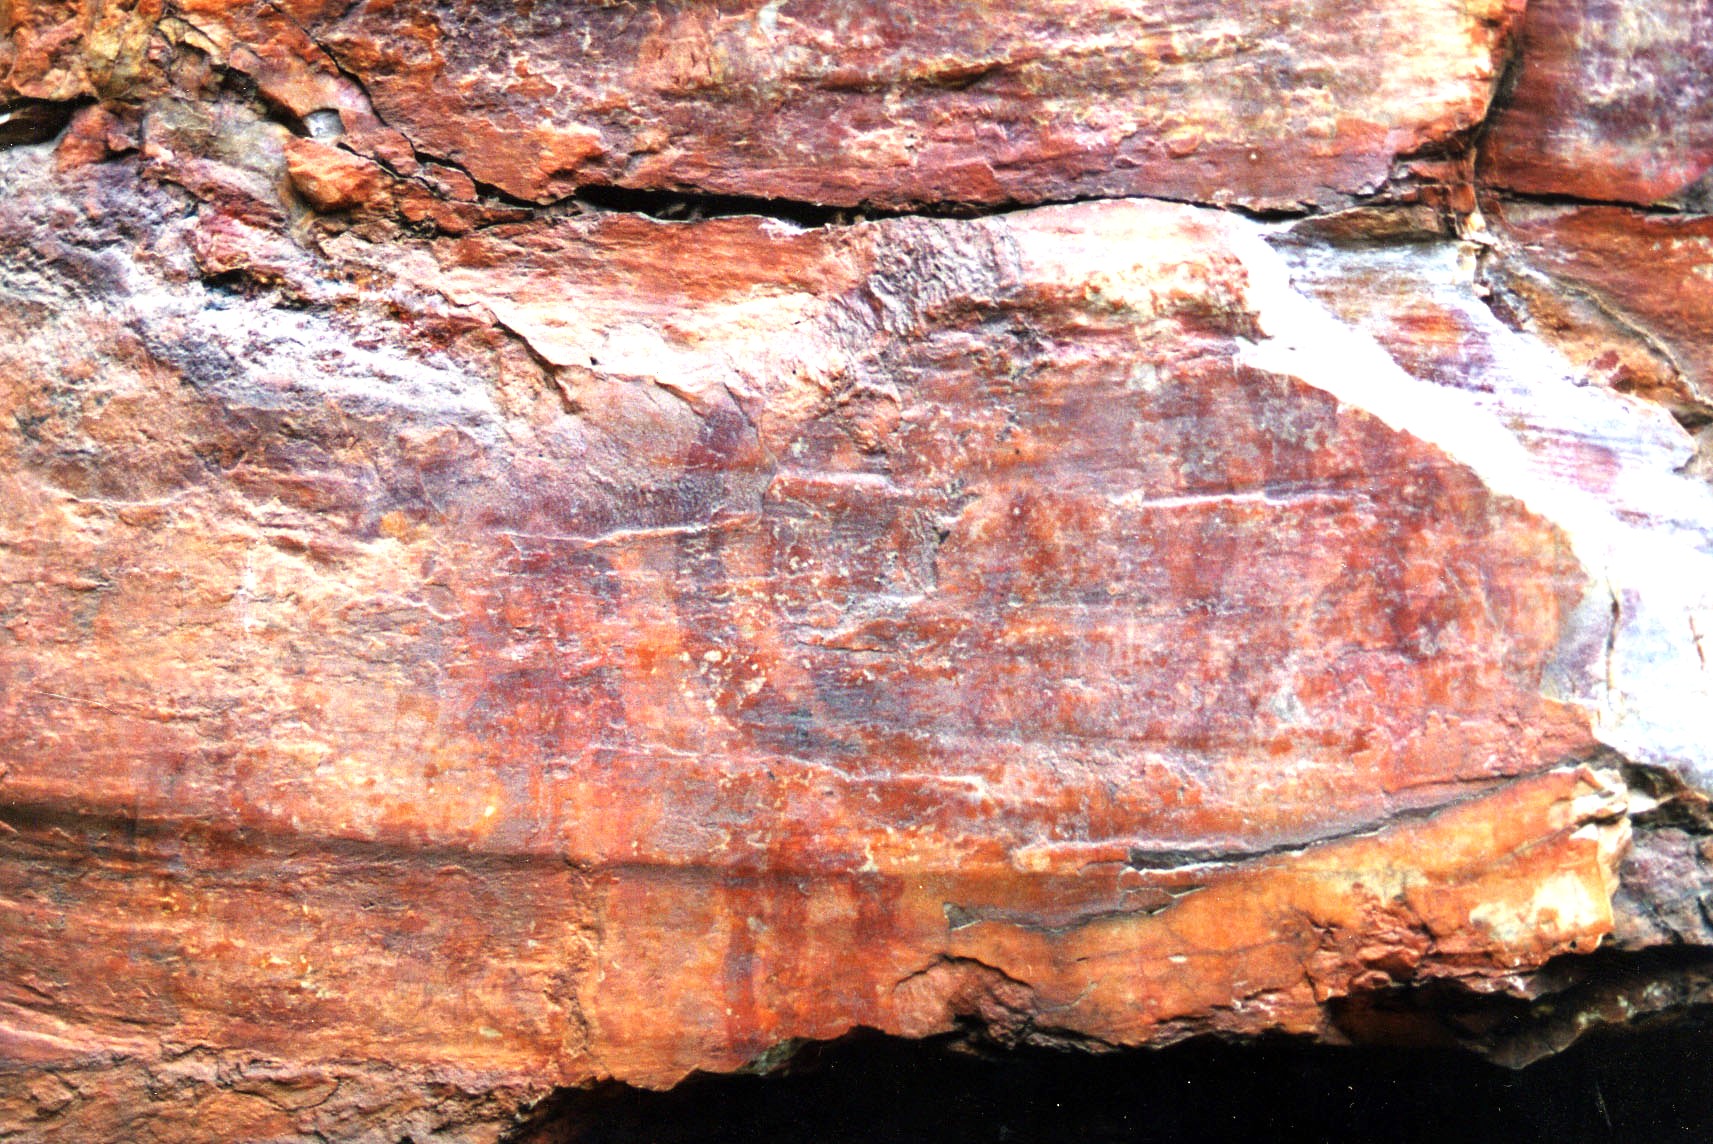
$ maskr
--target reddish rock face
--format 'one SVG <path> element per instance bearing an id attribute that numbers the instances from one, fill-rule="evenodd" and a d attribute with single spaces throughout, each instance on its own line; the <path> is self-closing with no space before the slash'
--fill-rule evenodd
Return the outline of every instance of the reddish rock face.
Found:
<path id="1" fill-rule="evenodd" d="M 1199 1033 L 1373 1037 L 1388 998 L 1545 994 L 1599 944 L 1690 940 L 1636 918 L 1672 878 L 1690 879 L 1713 759 L 1701 714 L 1713 700 L 1713 493 L 1683 473 L 1690 439 L 1648 395 L 1691 422 L 1706 401 L 1697 310 L 1632 269 L 1639 250 L 1682 283 L 1703 270 L 1700 221 L 1477 201 L 1462 143 L 1479 123 L 1514 13 L 1509 5 L 1104 8 L 574 7 L 246 5 L 213 0 L 174 9 L 18 5 L 7 13 L 6 90 L 62 136 L 0 153 L 0 798 L 0 1135 L 495 1140 L 533 1099 L 605 1078 L 662 1087 L 697 1069 L 733 1069 L 854 1028 L 1094 1047 L 1159 1044 Z M 810 204 L 1007 204 L 1142 190 L 1210 205 L 1140 199 L 814 226 L 748 215 L 675 221 L 549 198 L 596 185 L 681 187 Z M 1340 203 L 1378 187 L 1414 151 L 1399 207 L 1270 224 L 1214 207 Z M 1520 1060 L 1539 1042 L 1435 1025 L 1435 1035 Z M 1633 817 L 1649 839 L 1624 866 Z"/>
<path id="2" fill-rule="evenodd" d="M 1494 0 L 1473 5 L 1430 0 L 1382 5 L 1349 0 L 1233 6 L 1186 0 L 1151 6 L 1038 0 L 1005 8 L 959 0 L 926 4 L 755 2 L 739 4 L 580 6 L 569 10 L 433 7 L 401 22 L 392 3 L 362 3 L 317 28 L 332 54 L 367 85 L 380 113 L 433 153 L 457 160 L 479 180 L 537 201 L 591 183 L 647 188 L 673 187 L 838 204 L 990 203 L 1140 192 L 1270 206 L 1335 199 L 1379 186 L 1396 155 L 1434 145 L 1478 122 L 1498 72 L 1493 59 L 1520 5 Z"/>
<path id="3" fill-rule="evenodd" d="M 349 210 L 367 203 L 380 195 L 384 180 L 384 171 L 375 162 L 339 148 L 307 139 L 294 137 L 287 143 L 285 153 L 288 173 L 295 189 L 310 205 L 319 210 L 336 211 Z"/>
<path id="4" fill-rule="evenodd" d="M 1713 9 L 1701 0 L 1675 0 L 1643 4 L 1609 0 L 1532 0 L 1524 27 L 1515 89 L 1493 121 L 1483 147 L 1484 173 L 1493 184 L 1523 193 L 1641 204 L 1651 203 L 1681 193 L 1713 167 Z"/>
<path id="5" fill-rule="evenodd" d="M 1585 716 L 1540 692 L 1585 584 L 1558 531 L 1435 450 L 1295 378 L 1246 365 L 1240 347 L 1258 333 L 1249 250 L 1220 215 L 1138 202 L 952 223 L 908 220 L 805 232 L 756 221 L 574 220 L 380 248 L 347 236 L 319 274 L 395 283 L 433 330 L 425 288 L 496 317 L 555 371 L 557 393 L 493 395 L 550 383 L 539 365 L 512 382 L 348 349 L 322 359 L 330 319 L 160 281 L 146 325 L 84 320 L 61 387 L 35 388 L 61 327 L 15 331 L 6 373 L 28 430 L 12 440 L 6 786 L 34 940 L 10 947 L 7 977 L 61 1002 L 55 1032 L 25 1017 L 26 1043 L 100 1046 L 149 1026 L 180 1040 L 315 1060 L 376 1037 L 394 1061 L 484 1069 L 550 1084 L 603 1075 L 662 1084 L 695 1067 L 734 1067 L 779 1041 L 867 1024 L 920 1036 L 975 1012 L 1002 1035 L 1141 1042 L 1198 1028 L 1322 1030 L 1321 999 L 1400 978 L 1507 976 L 1602 934 L 1621 820 L 1599 780 L 1563 773 L 1502 787 L 1594 747 Z M 1375 839 L 1323 842 L 1470 796 L 1476 804 Z M 67 884 L 70 856 L 123 843 L 112 874 Z M 53 259 L 74 282 L 93 274 L 75 230 Z M 117 904 L 141 881 L 155 887 L 143 915 Z M 9 216 L 21 235 L 38 219 L 26 198 Z M 117 192 L 123 169 L 103 168 L 90 189 Z M 50 922 L 89 915 L 75 940 Z"/>
<path id="6" fill-rule="evenodd" d="M 1521 304 L 1525 312 L 1543 311 L 1537 329 L 1587 363 L 1591 373 L 1617 388 L 1644 392 L 1683 410 L 1698 411 L 1713 405 L 1713 220 L 1705 216 L 1647 215 L 1618 208 L 1545 208 L 1516 204 L 1497 211 L 1498 230 L 1511 247 L 1518 271 L 1506 279 L 1526 294 Z M 1554 320 L 1564 303 L 1552 308 L 1551 301 L 1565 298 L 1591 301 L 1599 318 L 1620 328 L 1620 336 L 1590 328 L 1591 322 Z M 1635 350 L 1626 353 L 1625 340 L 1639 342 L 1652 361 L 1634 364 Z"/>
<path id="7" fill-rule="evenodd" d="M 266 95 L 299 117 L 324 108 L 361 120 L 346 74 L 365 86 L 378 114 L 427 153 L 514 197 L 545 203 L 587 186 L 684 189 L 839 205 L 989 204 L 1142 193 L 1270 208 L 1338 202 L 1380 187 L 1398 156 L 1441 147 L 1482 120 L 1519 0 L 1225 4 L 1186 0 L 1148 6 L 1042 0 L 1006 7 L 956 0 L 911 5 L 748 0 L 741 4 L 333 4 L 312 0 L 274 7 L 234 0 L 199 0 L 161 26 L 254 79 Z M 30 9 L 22 13 L 13 80 L 21 94 L 77 93 L 96 85 L 89 62 L 68 49 L 63 60 L 42 46 L 95 35 L 105 24 Z"/>

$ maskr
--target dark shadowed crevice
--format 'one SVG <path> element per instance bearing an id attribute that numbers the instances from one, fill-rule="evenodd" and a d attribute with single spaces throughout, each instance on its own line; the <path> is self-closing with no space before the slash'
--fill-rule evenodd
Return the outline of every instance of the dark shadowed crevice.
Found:
<path id="1" fill-rule="evenodd" d="M 1484 196 L 1504 202 L 1547 208 L 1580 209 L 1605 207 L 1618 209 L 1653 218 L 1676 218 L 1693 216 L 1701 212 L 1697 204 L 1678 198 L 1669 198 L 1650 203 L 1621 199 L 1601 198 L 1562 193 L 1523 192 L 1484 183 L 1480 189 Z"/>
<path id="2" fill-rule="evenodd" d="M 1307 206 L 1299 210 L 1264 210 L 1237 204 L 1219 206 L 1209 201 L 1176 198 L 1139 192 L 1132 195 L 1091 195 L 1060 199 L 1025 199 L 979 202 L 943 200 L 899 210 L 869 206 L 832 206 L 803 201 L 708 193 L 695 190 L 644 190 L 611 185 L 591 185 L 580 188 L 570 201 L 600 211 L 643 215 L 667 221 L 688 221 L 731 216 L 759 216 L 806 228 L 849 225 L 866 221 L 901 218 L 972 219 L 995 217 L 1046 208 L 1135 199 L 1143 199 L 1216 209 L 1260 221 L 1282 221 L 1309 217 L 1319 212 Z M 507 199 L 515 205 L 523 201 Z"/>
<path id="3" fill-rule="evenodd" d="M 0 150 L 13 146 L 41 143 L 54 139 L 63 129 L 75 111 L 88 101 L 69 101 L 63 102 L 25 99 L 11 102 L 0 101 Z"/>
<path id="4" fill-rule="evenodd" d="M 602 211 L 642 214 L 659 219 L 686 221 L 740 215 L 762 216 L 804 227 L 837 226 L 875 219 L 902 217 L 909 214 L 933 214 L 945 217 L 965 217 L 979 212 L 951 206 L 915 212 L 825 206 L 816 203 L 697 192 L 679 192 L 592 185 L 581 188 L 574 199 L 579 203 Z"/>
<path id="5" fill-rule="evenodd" d="M 1275 1038 L 1243 1046 L 1207 1041 L 1099 1056 L 1031 1050 L 979 1056 L 945 1041 L 909 1042 L 864 1032 L 799 1052 L 786 1072 L 768 1076 L 695 1076 L 668 1092 L 651 1092 L 613 1085 L 562 1094 L 538 1110 L 535 1121 L 507 1137 L 510 1144 L 881 1144 L 909 1142 L 1030 1144 L 1219 1141 L 1701 1141 L 1713 1134 L 1713 1016 L 1705 1010 L 1671 1025 L 1593 1037 L 1564 1054 L 1519 1071 L 1504 1069 L 1460 1052 L 1422 1048 L 1333 1048 Z"/>

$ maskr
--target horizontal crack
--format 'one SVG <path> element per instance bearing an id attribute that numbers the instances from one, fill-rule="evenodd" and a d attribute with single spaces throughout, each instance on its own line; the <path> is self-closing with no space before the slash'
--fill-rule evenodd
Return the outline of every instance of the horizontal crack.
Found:
<path id="1" fill-rule="evenodd" d="M 1179 900 L 1206 888 L 1200 885 L 1192 885 L 1166 892 L 1167 901 L 1137 906 L 1101 909 L 1078 915 L 1062 923 L 1052 924 L 1010 911 L 967 908 L 952 902 L 942 903 L 950 932 L 983 924 L 1003 925 L 1049 936 L 1061 936 L 1101 922 L 1128 918 L 1149 917 L 1162 913 L 1176 905 Z"/>
<path id="2" fill-rule="evenodd" d="M 850 225 L 873 220 L 911 218 L 963 220 L 997 217 L 1040 209 L 1102 202 L 1143 201 L 1166 202 L 1228 212 L 1259 221 L 1277 221 L 1305 218 L 1325 212 L 1320 208 L 1306 205 L 1300 209 L 1262 209 L 1190 198 L 1168 196 L 1139 189 L 1134 193 L 984 202 L 944 200 L 903 209 L 865 205 L 836 206 L 806 201 L 711 193 L 692 190 L 645 190 L 609 185 L 591 185 L 579 188 L 570 201 L 599 210 L 637 214 L 672 221 L 741 216 L 770 218 L 807 228 Z"/>
<path id="3" fill-rule="evenodd" d="M 1262 221 L 1302 218 L 1321 212 L 1307 206 L 1299 210 L 1259 210 L 1236 204 L 1224 205 L 1205 200 L 1171 197 L 1140 191 L 1133 194 L 1094 195 L 1032 200 L 1004 200 L 990 203 L 944 200 L 907 209 L 883 208 L 869 205 L 835 206 L 808 201 L 701 192 L 694 190 L 645 190 L 612 185 L 590 185 L 578 189 L 570 200 L 581 206 L 607 212 L 637 214 L 670 221 L 687 221 L 723 217 L 746 216 L 770 218 L 807 228 L 852 225 L 867 221 L 902 218 L 967 219 L 995 217 L 1045 208 L 1130 200 L 1159 201 L 1226 211 Z M 543 204 L 543 209 L 559 204 Z"/>
<path id="4" fill-rule="evenodd" d="M 910 212 L 857 207 L 835 207 L 810 202 L 735 195 L 634 189 L 608 185 L 591 185 L 579 189 L 572 198 L 578 205 L 601 212 L 638 214 L 669 221 L 691 221 L 716 217 L 757 216 L 772 218 L 806 228 L 849 225 L 866 221 L 909 216 Z M 948 217 L 968 217 L 972 212 L 960 207 L 950 206 L 917 213 Z"/>
<path id="5" fill-rule="evenodd" d="M 1621 209 L 1652 217 L 1679 219 L 1713 217 L 1684 205 L 1675 204 L 1669 200 L 1661 200 L 1650 203 L 1582 196 L 1569 193 L 1548 193 L 1515 191 L 1496 184 L 1483 184 L 1478 188 L 1489 201 L 1546 207 L 1587 208 L 1607 207 Z"/>

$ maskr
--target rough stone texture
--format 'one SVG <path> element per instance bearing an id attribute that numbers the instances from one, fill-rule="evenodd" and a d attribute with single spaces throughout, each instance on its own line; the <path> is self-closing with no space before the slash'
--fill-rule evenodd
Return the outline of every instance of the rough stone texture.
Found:
<path id="1" fill-rule="evenodd" d="M 1549 206 L 1504 204 L 1496 215 L 1498 230 L 1515 252 L 1500 281 L 1509 288 L 1520 320 L 1585 370 L 1593 382 L 1660 401 L 1693 422 L 1713 406 L 1713 220 L 1704 215 L 1649 214 L 1607 206 Z"/>
<path id="2" fill-rule="evenodd" d="M 994 204 L 1142 193 L 1273 208 L 1342 200 L 1380 187 L 1397 156 L 1439 150 L 1480 123 L 1521 5 L 1520 0 L 1277 0 L 1236 6 L 1188 0 L 1140 6 L 1118 0 L 1029 0 L 1001 11 L 974 0 L 934 0 L 906 5 L 860 2 L 521 5 L 472 3 L 414 6 L 376 2 L 203 0 L 172 5 L 157 34 L 194 46 L 257 83 L 268 99 L 299 118 L 324 110 L 342 114 L 353 132 L 374 124 L 350 82 L 364 85 L 380 118 L 423 151 L 514 197 L 543 202 L 591 185 L 685 189 L 842 205 Z M 161 0 L 119 6 L 82 2 L 18 5 L 10 85 L 21 95 L 61 99 L 114 86 L 114 70 L 147 70 L 146 20 L 160 17 Z"/>
<path id="3" fill-rule="evenodd" d="M 1495 116 L 1482 156 L 1491 183 L 1517 192 L 1644 205 L 1682 194 L 1713 167 L 1713 7 L 1704 0 L 1665 0 L 1648 4 L 1614 0 L 1530 0 L 1513 96 Z"/>
<path id="4" fill-rule="evenodd" d="M 1521 184 L 1499 160 L 1514 117 L 1550 114 L 1637 180 L 1699 163 L 1693 114 L 1638 160 L 1635 122 L 1532 94 L 1642 9 L 1399 4 L 1096 6 L 630 6 L 13 3 L 0 23 L 0 394 L 0 1139 L 498 1140 L 556 1087 L 778 1065 L 797 1043 L 864 1028 L 1095 1048 L 1280 1031 L 1336 1040 L 1415 1038 L 1444 997 L 1499 1015 L 1435 1033 L 1514 1064 L 1563 1047 L 1590 1025 L 1704 1002 L 1713 740 L 1713 498 L 1693 434 L 1708 423 L 1707 222 L 1681 194 L 1668 212 L 1525 199 L 1615 191 Z M 994 212 L 855 220 L 822 207 L 971 207 Z M 1514 103 L 1487 103 L 1508 67 Z"/>

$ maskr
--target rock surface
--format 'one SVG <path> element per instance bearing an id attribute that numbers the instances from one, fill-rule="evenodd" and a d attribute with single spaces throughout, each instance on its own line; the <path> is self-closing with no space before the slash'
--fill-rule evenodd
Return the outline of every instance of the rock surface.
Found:
<path id="1" fill-rule="evenodd" d="M 269 101 L 297 118 L 328 112 L 373 132 L 376 114 L 415 151 L 463 168 L 478 182 L 518 198 L 542 203 L 589 186 L 678 189 L 839 205 L 909 206 L 1033 202 L 1097 195 L 1145 194 L 1271 208 L 1344 201 L 1382 186 L 1398 157 L 1442 150 L 1480 124 L 1522 5 L 1519 0 L 1275 0 L 1244 6 L 1185 0 L 1141 7 L 1119 0 L 1033 0 L 1001 10 L 974 0 L 938 0 L 909 4 L 750 0 L 737 4 L 401 4 L 208 0 L 169 6 L 146 0 L 119 15 L 88 2 L 21 6 L 10 83 L 23 96 L 64 99 L 114 86 L 117 73 L 158 71 L 147 27 L 251 78 Z M 351 84 L 373 99 L 372 115 Z"/>
<path id="2" fill-rule="evenodd" d="M 1060 5 L 420 6 L 15 3 L 0 27 L 0 394 L 0 1035 L 0 1139 L 501 1140 L 555 1087 L 775 1066 L 798 1044 L 858 1029 L 1093 1048 L 1164 1043 L 1201 1033 L 1458 1042 L 1514 1064 L 1562 1047 L 1590 1025 L 1705 1000 L 1683 956 L 1645 982 L 1610 970 L 1654 947 L 1703 948 L 1713 761 L 1713 494 L 1695 436 L 1709 421 L 1708 222 L 1692 212 L 1706 107 L 1671 116 L 1669 146 L 1637 143 L 1651 110 L 1604 117 L 1561 94 L 1651 8 L 1508 3 Z M 1582 140 L 1607 174 L 1549 184 L 1518 139 Z M 1663 49 L 1633 82 L 1660 91 L 1680 56 Z"/>
<path id="3" fill-rule="evenodd" d="M 1645 205 L 1689 193 L 1713 165 L 1713 8 L 1701 0 L 1668 0 L 1645 4 L 1614 0 L 1530 0 L 1513 95 L 1495 116 L 1482 154 L 1487 174 L 1493 185 L 1529 194 Z"/>

